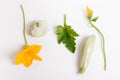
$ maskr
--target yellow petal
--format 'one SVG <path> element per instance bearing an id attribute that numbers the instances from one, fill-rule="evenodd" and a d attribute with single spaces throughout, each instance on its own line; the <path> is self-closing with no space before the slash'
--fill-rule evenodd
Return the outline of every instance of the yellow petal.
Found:
<path id="1" fill-rule="evenodd" d="M 42 61 L 42 58 L 36 55 L 35 54 L 34 59 L 41 61 Z"/>
<path id="2" fill-rule="evenodd" d="M 87 10 L 88 18 L 91 18 L 93 13 L 93 12 L 87 5 Z"/>
<path id="3" fill-rule="evenodd" d="M 36 53 L 32 52 L 28 54 L 30 55 L 28 56 L 31 56 L 31 58 L 41 61 L 42 61 L 42 58 L 37 55 Z"/>
<path id="4" fill-rule="evenodd" d="M 31 56 L 25 56 L 22 61 L 24 65 L 24 66 L 28 67 L 32 64 L 33 58 L 32 60 Z"/>
<path id="5" fill-rule="evenodd" d="M 17 65 L 21 63 L 24 56 L 24 54 L 26 51 L 26 49 L 22 50 L 21 52 L 17 53 L 16 58 L 16 63 Z"/>
<path id="6" fill-rule="evenodd" d="M 31 45 L 30 44 L 29 49 L 33 51 L 33 52 L 38 54 L 42 47 L 41 45 Z"/>

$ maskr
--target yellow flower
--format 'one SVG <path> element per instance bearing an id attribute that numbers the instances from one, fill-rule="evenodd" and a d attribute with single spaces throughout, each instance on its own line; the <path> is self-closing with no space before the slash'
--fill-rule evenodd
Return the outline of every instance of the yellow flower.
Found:
<path id="1" fill-rule="evenodd" d="M 89 20 L 91 18 L 93 13 L 92 9 L 90 9 L 87 5 L 87 13 Z"/>
<path id="2" fill-rule="evenodd" d="M 42 61 L 42 59 L 37 55 L 41 49 L 43 47 L 39 45 L 28 45 L 30 46 L 25 46 L 24 50 L 23 50 L 16 55 L 16 64 L 18 65 L 22 63 L 23 64 L 25 65 L 23 66 L 29 67 L 32 63 L 32 62 L 34 59 L 40 61 Z"/>

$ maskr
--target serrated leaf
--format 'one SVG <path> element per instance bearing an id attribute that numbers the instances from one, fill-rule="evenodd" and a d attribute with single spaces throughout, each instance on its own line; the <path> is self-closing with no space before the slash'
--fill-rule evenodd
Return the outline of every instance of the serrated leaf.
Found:
<path id="1" fill-rule="evenodd" d="M 56 32 L 58 39 L 58 43 L 60 44 L 63 38 L 64 33 L 64 29 L 63 26 L 59 25 L 60 26 L 57 26 Z"/>
<path id="2" fill-rule="evenodd" d="M 90 21 L 96 22 L 98 20 L 98 16 L 94 18 Z"/>
<path id="3" fill-rule="evenodd" d="M 66 30 L 65 32 L 63 42 L 68 50 L 72 52 L 73 54 L 75 50 L 75 44 L 76 46 L 75 39 L 75 38 L 68 34 Z"/>
<path id="4" fill-rule="evenodd" d="M 79 36 L 79 34 L 72 29 L 71 26 L 66 25 L 66 15 L 64 15 L 64 26 L 59 25 L 58 27 L 57 25 L 56 35 L 57 33 L 58 41 L 59 45 L 62 41 L 63 45 L 64 43 L 66 47 L 70 52 L 74 53 L 76 48 L 75 45 L 76 45 L 75 41 L 76 39 L 74 38 Z"/>
<path id="5" fill-rule="evenodd" d="M 68 26 L 66 25 L 67 30 L 68 34 L 74 37 L 76 37 L 80 35 L 74 31 L 71 27 L 72 26 Z"/>

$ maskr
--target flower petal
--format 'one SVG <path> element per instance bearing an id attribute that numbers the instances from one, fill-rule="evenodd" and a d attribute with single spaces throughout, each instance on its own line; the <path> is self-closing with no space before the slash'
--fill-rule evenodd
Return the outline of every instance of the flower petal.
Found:
<path id="1" fill-rule="evenodd" d="M 88 18 L 91 18 L 93 13 L 93 12 L 87 5 L 87 10 Z"/>
<path id="2" fill-rule="evenodd" d="M 29 48 L 31 51 L 38 54 L 42 47 L 41 45 L 30 45 Z"/>
<path id="3" fill-rule="evenodd" d="M 34 59 L 41 61 L 42 61 L 42 58 L 36 55 L 35 54 Z"/>
<path id="4" fill-rule="evenodd" d="M 22 50 L 21 52 L 17 53 L 16 58 L 16 63 L 17 65 L 21 63 L 24 56 L 24 52 L 25 53 L 27 49 Z"/>
<path id="5" fill-rule="evenodd" d="M 31 65 L 33 60 L 30 56 L 26 56 L 23 60 L 23 62 L 24 66 L 29 67 Z"/>

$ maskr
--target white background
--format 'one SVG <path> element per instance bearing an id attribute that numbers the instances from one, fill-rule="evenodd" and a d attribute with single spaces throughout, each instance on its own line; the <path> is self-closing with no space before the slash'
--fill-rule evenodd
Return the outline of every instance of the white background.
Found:
<path id="1" fill-rule="evenodd" d="M 120 40 L 119 36 L 120 32 L 120 23 L 119 21 L 120 17 L 120 13 L 119 6 L 120 8 L 119 0 L 20 0 L 0 0 L 0 79 L 3 80 L 119 80 L 120 78 L 120 48 L 119 50 Z M 28 34 L 27 33 L 27 37 L 29 44 L 34 44 L 34 43 L 42 45 L 43 47 L 39 55 L 43 58 L 43 62 L 33 61 L 33 64 L 28 68 L 27 68 L 22 65 L 15 65 L 15 54 L 22 50 L 23 45 L 24 47 L 23 30 L 23 21 L 20 6 L 21 3 L 24 7 L 26 18 L 27 28 L 30 26 L 31 22 L 35 21 L 36 20 L 46 20 L 48 23 L 50 28 L 46 36 L 40 38 L 36 38 L 32 37 Z M 70 53 L 65 47 L 63 44 L 58 45 L 56 36 L 55 31 L 56 26 L 59 24 L 63 24 L 63 16 L 65 12 L 67 15 L 67 23 L 72 26 L 73 29 L 81 35 L 76 39 L 77 47 L 75 54 Z M 93 34 L 96 36 L 96 41 L 94 50 L 92 55 L 91 58 L 89 66 L 86 70 L 86 71 L 82 76 L 79 72 L 79 58 L 80 58 L 78 50 L 80 45 L 82 41 L 86 36 L 90 35 Z M 99 16 L 99 18 L 95 25 L 101 30 L 105 37 L 106 44 L 105 49 L 106 47 L 107 63 L 107 69 L 105 72 L 103 69 L 103 56 L 101 50 L 101 44 L 100 39 L 98 34 L 94 29 L 89 27 L 88 24 L 86 17 L 86 8 L 87 4 L 94 12 L 94 15 Z"/>

